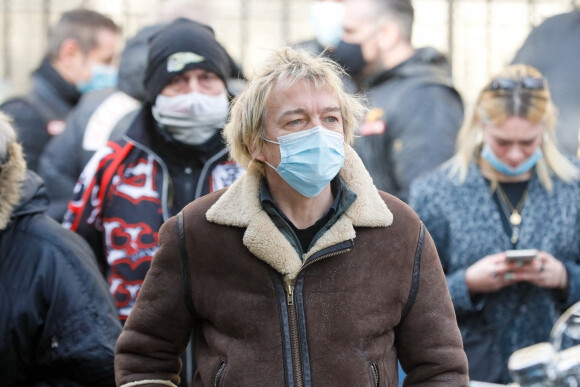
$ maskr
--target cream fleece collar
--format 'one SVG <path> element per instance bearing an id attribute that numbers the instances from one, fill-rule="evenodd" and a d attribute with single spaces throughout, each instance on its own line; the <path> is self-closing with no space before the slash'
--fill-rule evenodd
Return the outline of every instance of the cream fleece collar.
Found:
<path id="1" fill-rule="evenodd" d="M 4 230 L 10 221 L 10 219 L 14 206 L 19 203 L 21 196 L 21 186 L 26 176 L 26 164 L 23 157 L 21 145 L 15 142 L 9 148 L 8 152 L 9 156 L 7 161 L 2 167 L 0 174 L 0 230 Z"/>
<path id="2" fill-rule="evenodd" d="M 253 162 L 243 176 L 231 186 L 206 213 L 207 220 L 216 224 L 246 228 L 242 242 L 254 255 L 268 264 L 289 279 L 295 278 L 302 266 L 302 261 L 290 243 L 276 227 L 262 207 L 259 198 L 260 181 L 264 171 L 259 163 Z M 323 249 L 344 241 L 356 238 L 355 227 L 386 227 L 392 224 L 393 216 L 380 196 L 360 158 L 350 146 L 345 145 L 345 163 L 339 174 L 347 186 L 357 194 L 357 198 L 337 221 L 315 244 L 307 253 L 304 261 L 313 254 Z"/>

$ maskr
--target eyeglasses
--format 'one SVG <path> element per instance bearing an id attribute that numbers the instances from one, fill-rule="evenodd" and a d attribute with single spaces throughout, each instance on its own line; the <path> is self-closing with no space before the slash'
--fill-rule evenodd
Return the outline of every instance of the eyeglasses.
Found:
<path id="1" fill-rule="evenodd" d="M 518 81 L 507 78 L 497 78 L 492 80 L 486 90 L 511 90 L 515 89 L 519 85 L 522 89 L 537 90 L 541 90 L 545 88 L 545 80 L 542 78 L 538 78 L 526 76 Z"/>

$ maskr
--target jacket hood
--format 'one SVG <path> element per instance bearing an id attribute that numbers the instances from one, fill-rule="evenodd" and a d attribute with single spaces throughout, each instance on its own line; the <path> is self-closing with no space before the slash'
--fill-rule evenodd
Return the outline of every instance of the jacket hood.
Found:
<path id="1" fill-rule="evenodd" d="M 263 166 L 257 162 L 252 162 L 244 175 L 233 184 L 228 189 L 206 213 L 207 220 L 217 224 L 246 228 L 243 239 L 244 245 L 257 257 L 267 263 L 279 272 L 291 279 L 295 278 L 302 266 L 302 261 L 290 243 L 277 228 L 262 207 L 259 198 L 260 182 L 263 176 Z M 306 254 L 304 261 L 313 254 L 326 248 L 347 240 L 354 239 L 356 235 L 354 227 L 386 227 L 391 225 L 393 216 L 374 185 L 360 158 L 350 146 L 345 145 L 345 164 L 338 174 L 347 186 L 357 194 L 357 198 L 337 221 L 315 244 Z"/>
<path id="2" fill-rule="evenodd" d="M 165 24 L 156 24 L 158 25 L 149 26 L 142 29 L 132 38 L 128 40 L 120 58 L 118 88 L 139 101 L 146 101 L 146 94 L 144 86 L 144 81 L 148 55 L 148 45 L 149 39 L 165 26 Z"/>
<path id="3" fill-rule="evenodd" d="M 435 79 L 441 83 L 452 85 L 451 66 L 446 56 L 445 56 L 433 47 L 424 47 L 416 50 L 413 56 L 391 69 L 383 71 L 370 77 L 365 83 L 375 85 L 386 81 L 393 78 L 406 78 L 419 77 Z"/>
<path id="4" fill-rule="evenodd" d="M 5 164 L 1 166 L 0 177 L 0 230 L 4 230 L 8 224 L 10 220 L 15 207 L 19 202 L 23 196 L 21 191 L 21 187 L 26 175 L 26 164 L 23 157 L 21 144 L 13 143 L 10 147 L 8 153 L 8 159 Z"/>
<path id="5" fill-rule="evenodd" d="M 13 219 L 26 215 L 47 212 L 49 200 L 42 178 L 33 171 L 27 170 L 26 173 L 26 178 L 21 187 L 21 198 L 18 204 L 13 209 L 11 217 Z"/>

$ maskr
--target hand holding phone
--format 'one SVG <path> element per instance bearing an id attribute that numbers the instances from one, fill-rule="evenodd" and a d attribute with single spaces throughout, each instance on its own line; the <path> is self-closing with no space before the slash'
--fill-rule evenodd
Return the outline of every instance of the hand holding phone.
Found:
<path id="1" fill-rule="evenodd" d="M 527 264 L 531 263 L 535 259 L 536 259 L 538 255 L 538 251 L 535 249 L 524 249 L 522 250 L 509 250 L 505 251 L 506 262 L 511 263 L 517 263 L 521 262 L 523 264 Z"/>

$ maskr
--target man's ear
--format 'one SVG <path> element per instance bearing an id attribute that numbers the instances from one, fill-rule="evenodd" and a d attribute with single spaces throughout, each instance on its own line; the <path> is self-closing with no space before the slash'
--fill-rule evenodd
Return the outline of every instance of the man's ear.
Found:
<path id="1" fill-rule="evenodd" d="M 68 38 L 63 41 L 60 47 L 59 52 L 58 59 L 63 65 L 67 66 L 71 64 L 75 60 L 77 60 L 78 55 L 82 53 L 78 41 L 72 38 Z"/>
<path id="2" fill-rule="evenodd" d="M 261 161 L 265 161 L 265 157 L 262 151 L 263 150 L 257 151 L 256 147 L 252 146 L 250 147 L 249 148 L 250 154 L 251 154 L 253 159 L 256 160 Z"/>
<path id="3" fill-rule="evenodd" d="M 378 30 L 377 32 L 380 38 L 379 40 L 378 38 L 380 51 L 384 53 L 389 51 L 398 44 L 401 38 L 401 32 L 400 27 L 397 23 L 393 21 L 387 20 Z"/>

